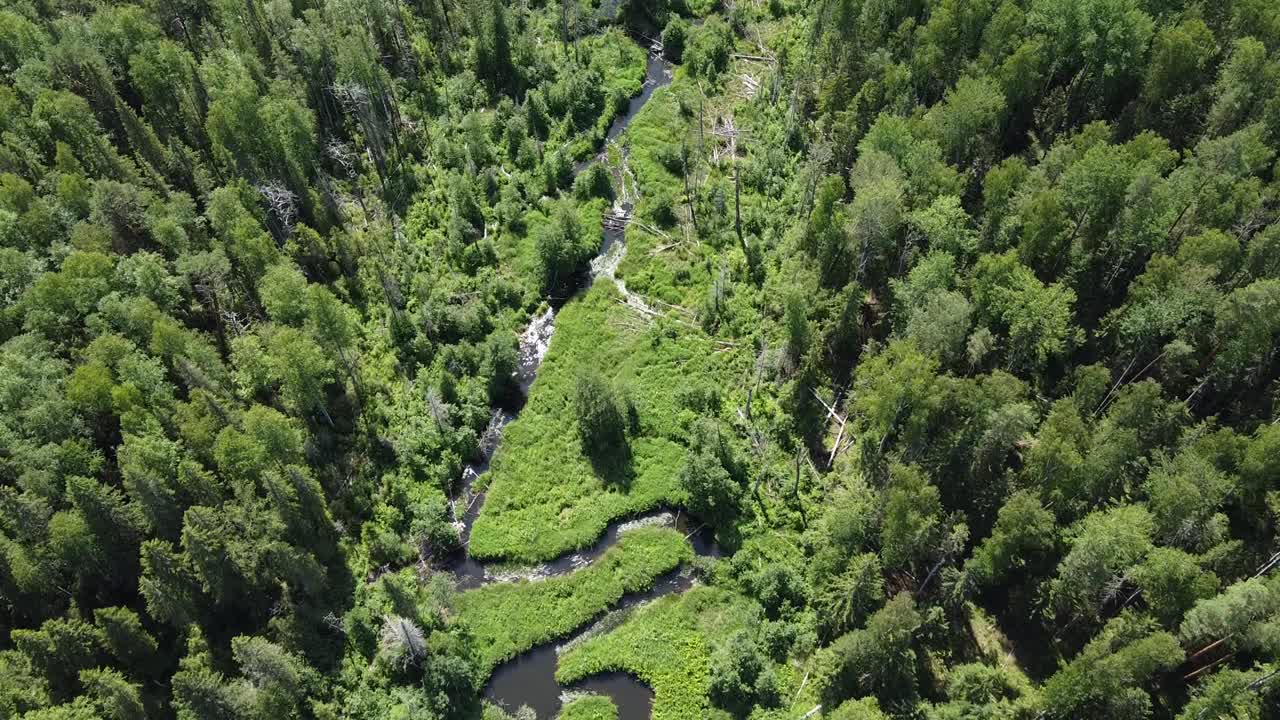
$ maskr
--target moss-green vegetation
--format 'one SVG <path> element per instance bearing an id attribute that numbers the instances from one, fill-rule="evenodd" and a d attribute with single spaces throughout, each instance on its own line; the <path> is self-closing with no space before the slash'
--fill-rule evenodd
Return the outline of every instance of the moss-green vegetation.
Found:
<path id="1" fill-rule="evenodd" d="M 492 584 L 462 593 L 457 600 L 458 621 L 466 626 L 478 642 L 480 671 L 485 675 L 497 665 L 537 645 L 563 636 L 582 626 L 620 600 L 624 594 L 638 592 L 650 587 L 657 578 L 690 559 L 692 549 L 680 533 L 668 528 L 642 527 L 622 533 L 617 543 L 589 566 L 566 575 L 542 580 Z"/>
<path id="2" fill-rule="evenodd" d="M 751 610 L 744 599 L 722 589 L 697 587 L 680 596 L 666 596 L 640 609 L 620 627 L 606 634 L 589 639 L 560 655 L 557 678 L 564 685 L 600 673 L 618 671 L 634 675 L 654 689 L 653 720 L 681 720 L 705 716 L 709 710 L 710 663 L 712 649 L 716 643 L 742 627 Z"/>
<path id="3" fill-rule="evenodd" d="M 563 706 L 557 720 L 615 720 L 618 716 L 618 710 L 612 699 L 604 696 L 587 695 L 575 698 Z"/>
<path id="4" fill-rule="evenodd" d="M 480 558 L 535 562 L 594 542 L 609 521 L 669 503 L 713 526 L 727 557 L 690 563 L 704 588 L 609 618 L 564 657 L 565 679 L 614 668 L 655 686 L 658 718 L 796 719 L 820 702 L 830 718 L 1178 720 L 1273 720 L 1280 703 L 1280 563 L 1280 19 L 1276 0 L 526 0 L 213 0 L 208 2 L 4 0 L 0 29 L 0 717 L 358 720 L 507 718 L 480 701 L 481 681 L 503 657 L 572 631 L 690 555 L 673 530 L 633 533 L 596 565 L 566 577 L 458 594 L 442 562 L 462 550 L 460 479 L 496 406 L 515 400 L 516 333 L 549 304 L 564 305 L 550 359 L 496 460 L 470 548 Z M 628 35 L 660 33 L 676 71 L 617 144 L 602 145 L 626 98 L 640 92 L 649 57 Z M 636 202 L 620 266 L 573 300 L 615 199 Z"/>
<path id="5" fill-rule="evenodd" d="M 684 498 L 676 477 L 684 456 L 682 416 L 679 395 L 698 381 L 740 372 L 735 354 L 723 352 L 699 330 L 669 321 L 650 322 L 622 303 L 618 290 L 610 282 L 598 282 L 583 296 L 567 304 L 558 314 L 556 334 L 522 415 L 506 428 L 502 447 L 489 474 L 486 503 L 472 533 L 470 549 L 473 556 L 524 561 L 545 560 L 594 542 L 610 521 L 667 503 L 681 503 Z M 621 389 L 625 400 L 634 405 L 638 422 L 630 440 L 631 459 L 627 467 L 612 477 L 600 477 L 580 448 L 574 413 L 574 394 L 578 372 L 587 368 L 599 369 Z"/>

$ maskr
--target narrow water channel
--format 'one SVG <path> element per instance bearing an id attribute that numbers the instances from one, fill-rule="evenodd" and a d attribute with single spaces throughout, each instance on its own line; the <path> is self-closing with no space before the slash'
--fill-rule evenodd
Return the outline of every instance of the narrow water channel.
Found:
<path id="1" fill-rule="evenodd" d="M 565 640 L 540 645 L 496 668 L 483 692 L 486 698 L 512 712 L 523 705 L 532 709 L 540 720 L 551 720 L 558 713 L 566 692 L 587 692 L 610 696 L 618 708 L 620 720 L 649 720 L 653 699 L 652 690 L 628 674 L 611 673 L 594 676 L 565 689 L 556 682 L 557 651 L 585 635 L 599 632 L 602 625 L 617 622 L 635 607 L 661 596 L 686 591 L 693 582 L 688 568 L 681 568 L 659 579 L 650 590 L 626 596 L 599 621 Z M 451 566 L 461 591 L 489 583 L 525 579 L 539 579 L 564 574 L 588 565 L 616 543 L 620 532 L 635 524 L 667 524 L 688 536 L 696 555 L 716 557 L 721 554 L 711 532 L 699 526 L 678 510 L 663 509 L 611 523 L 598 541 L 588 549 L 569 553 L 537 567 L 512 570 L 479 563 L 466 551 L 471 529 L 483 506 L 484 494 L 472 491 L 474 482 L 486 472 L 500 444 L 503 428 L 519 413 L 520 406 L 494 408 L 489 426 L 481 440 L 481 459 L 464 467 L 460 529 L 464 550 Z M 532 320 L 520 339 L 516 377 L 520 390 L 519 404 L 526 398 L 554 332 L 554 311 L 550 308 Z M 616 117 L 607 134 L 607 143 L 618 139 L 656 89 L 671 82 L 671 67 L 661 58 L 650 53 L 646 67 L 646 78 L 641 92 L 630 100 L 626 112 Z M 592 276 L 612 276 L 612 266 L 607 260 L 616 255 L 625 235 L 623 228 L 604 228 L 600 252 L 592 263 Z M 628 201 L 620 200 L 616 209 L 628 215 L 632 209 Z M 575 175 L 589 165 L 594 159 L 576 164 Z"/>

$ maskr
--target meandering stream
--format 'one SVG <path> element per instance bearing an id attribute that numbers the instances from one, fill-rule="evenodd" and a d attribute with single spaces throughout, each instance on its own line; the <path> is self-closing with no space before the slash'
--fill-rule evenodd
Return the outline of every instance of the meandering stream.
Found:
<path id="1" fill-rule="evenodd" d="M 589 692 L 610 696 L 618 707 L 620 720 L 649 720 L 654 693 L 630 675 L 615 673 L 594 676 L 565 689 L 556 682 L 557 654 L 562 647 L 617 623 L 633 608 L 661 596 L 685 591 L 693 584 L 687 568 L 681 568 L 661 578 L 646 592 L 629 595 L 597 622 L 566 639 L 537 646 L 496 668 L 485 688 L 485 698 L 511 711 L 523 705 L 532 708 L 540 720 L 551 720 L 558 713 L 566 692 Z M 469 544 L 471 529 L 484 503 L 484 493 L 472 493 L 473 482 L 486 472 L 500 445 L 503 427 L 517 416 L 520 407 L 496 407 L 482 440 L 480 460 L 465 466 L 462 480 L 465 509 L 459 521 L 464 550 L 451 567 L 462 591 L 490 583 L 525 579 L 536 580 L 567 573 L 590 564 L 616 542 L 620 532 L 635 524 L 671 524 L 688 537 L 696 555 L 719 557 L 720 551 L 710 532 L 679 511 L 663 509 L 611 523 L 598 541 L 588 549 L 569 553 L 539 566 L 517 569 L 486 565 L 471 558 L 465 547 Z M 526 398 L 555 330 L 553 309 L 549 309 L 533 319 L 520 338 L 517 375 L 521 401 Z M 658 87 L 671 83 L 671 68 L 665 61 L 650 53 L 642 92 L 630 100 L 626 112 L 616 117 L 605 138 L 608 143 L 619 137 Z M 619 227 L 605 227 L 599 253 L 592 263 L 592 279 L 603 276 L 617 282 L 612 273 L 620 257 L 625 231 Z M 629 216 L 632 209 L 630 199 L 622 197 L 615 208 Z M 575 175 L 592 162 L 587 160 L 575 166 Z"/>

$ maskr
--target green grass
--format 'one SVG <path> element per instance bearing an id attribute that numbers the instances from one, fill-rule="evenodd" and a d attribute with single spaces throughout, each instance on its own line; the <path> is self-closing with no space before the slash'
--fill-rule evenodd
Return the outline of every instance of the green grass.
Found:
<path id="1" fill-rule="evenodd" d="M 622 533 L 616 545 L 589 566 L 567 575 L 544 580 L 493 584 L 462 593 L 457 601 L 458 619 L 470 629 L 480 650 L 480 665 L 486 677 L 497 665 L 535 646 L 566 635 L 601 614 L 627 594 L 647 589 L 659 577 L 692 558 L 692 550 L 680 532 L 668 528 L 644 527 Z"/>
<path id="2" fill-rule="evenodd" d="M 533 562 L 546 560 L 593 543 L 613 520 L 667 504 L 681 504 L 686 499 L 676 477 L 684 457 L 685 420 L 676 400 L 679 390 L 691 383 L 741 376 L 743 359 L 738 353 L 718 352 L 714 342 L 699 331 L 670 321 L 651 324 L 621 303 L 618 291 L 610 282 L 599 282 L 586 294 L 568 303 L 557 316 L 555 337 L 521 416 L 505 429 L 503 444 L 487 477 L 487 499 L 471 535 L 470 553 L 477 558 Z M 584 368 L 598 368 L 622 386 L 636 406 L 640 428 L 631 441 L 633 458 L 630 479 L 624 483 L 604 481 L 593 469 L 578 442 L 573 396 L 577 372 Z"/>
<path id="3" fill-rule="evenodd" d="M 609 697 L 593 695 L 588 695 L 576 698 L 565 705 L 558 716 L 558 720 L 616 720 L 618 713 L 617 707 Z"/>
<path id="4" fill-rule="evenodd" d="M 748 615 L 745 600 L 729 591 L 704 585 L 681 595 L 666 596 L 639 610 L 622 625 L 609 633 L 591 638 L 567 650 L 560 656 L 556 677 L 561 684 L 569 684 L 600 673 L 627 672 L 654 688 L 653 720 L 683 720 L 708 716 L 710 712 L 708 697 L 711 650 L 717 642 L 740 628 Z"/>

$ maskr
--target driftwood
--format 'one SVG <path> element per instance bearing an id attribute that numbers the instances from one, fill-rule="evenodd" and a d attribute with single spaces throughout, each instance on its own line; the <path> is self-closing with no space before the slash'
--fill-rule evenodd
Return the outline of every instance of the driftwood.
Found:
<path id="1" fill-rule="evenodd" d="M 649 253 L 652 256 L 657 255 L 668 250 L 682 246 L 686 241 L 682 239 L 673 242 L 658 246 L 650 250 Z"/>

